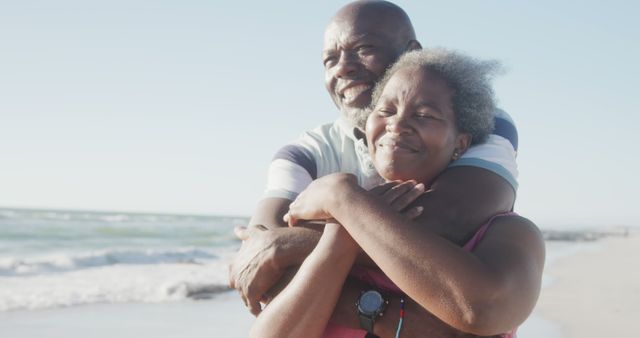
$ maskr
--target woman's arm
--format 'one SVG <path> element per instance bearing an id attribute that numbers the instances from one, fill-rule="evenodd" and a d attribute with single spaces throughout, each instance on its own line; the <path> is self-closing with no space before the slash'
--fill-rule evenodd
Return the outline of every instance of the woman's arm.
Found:
<path id="1" fill-rule="evenodd" d="M 251 337 L 303 337 L 312 338 L 321 336 L 326 326 L 340 295 L 346 277 L 360 249 L 344 229 L 339 224 L 327 224 L 321 238 L 316 247 L 303 263 L 293 279 L 281 293 L 273 299 L 258 317 L 251 331 Z"/>
<path id="2" fill-rule="evenodd" d="M 303 194 L 292 205 L 290 212 L 294 218 L 305 219 L 305 212 L 312 214 L 315 207 L 321 205 L 322 212 L 330 215 L 341 223 L 359 245 L 406 294 L 443 321 L 459 330 L 480 335 L 492 335 L 506 332 L 517 326 L 528 316 L 538 296 L 544 259 L 544 243 L 538 230 L 531 222 L 519 217 L 506 217 L 496 221 L 474 253 L 466 252 L 452 243 L 439 237 L 418 223 L 402 217 L 387 206 L 383 201 L 357 186 L 353 178 L 347 175 L 336 175 L 323 182 L 315 182 L 320 190 L 333 191 L 324 201 L 312 200 L 314 191 L 308 189 L 309 195 Z"/>

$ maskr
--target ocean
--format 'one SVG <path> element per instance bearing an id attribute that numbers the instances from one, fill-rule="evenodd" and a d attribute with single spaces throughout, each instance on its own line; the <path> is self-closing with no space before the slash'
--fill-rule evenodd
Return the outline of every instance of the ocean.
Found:
<path id="1" fill-rule="evenodd" d="M 228 289 L 227 264 L 241 245 L 233 234 L 233 226 L 247 224 L 248 218 L 230 217 L 49 210 L 0 209 L 0 331 L 10 332 L 12 337 L 79 337 L 94 329 L 91 337 L 136 337 L 150 334 L 157 337 L 182 337 L 187 327 L 191 337 L 245 337 L 253 320 L 235 292 Z M 560 258 L 598 247 L 599 242 L 547 241 L 547 258 L 545 270 Z M 560 337 L 558 324 L 547 320 L 535 312 L 520 328 L 519 337 Z M 553 283 L 553 276 L 543 275 L 543 288 Z"/>
<path id="2" fill-rule="evenodd" d="M 233 226 L 246 224 L 249 219 L 230 217 L 145 214 L 113 212 L 88 212 L 16 209 L 0 209 L 0 311 L 48 309 L 103 303 L 156 303 L 208 298 L 228 290 L 227 263 L 241 243 L 233 236 Z"/>

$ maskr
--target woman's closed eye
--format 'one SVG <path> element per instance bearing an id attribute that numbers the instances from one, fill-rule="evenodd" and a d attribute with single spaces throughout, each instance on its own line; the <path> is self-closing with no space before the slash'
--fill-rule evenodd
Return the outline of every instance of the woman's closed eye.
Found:
<path id="1" fill-rule="evenodd" d="M 437 111 L 436 109 L 430 108 L 426 108 L 422 108 L 415 111 L 414 116 L 419 119 L 432 120 L 437 120 L 442 119 L 442 114 Z"/>
<path id="2" fill-rule="evenodd" d="M 437 119 L 437 118 L 433 113 L 423 112 L 418 112 L 414 115 L 418 118 L 421 119 Z"/>
<path id="3" fill-rule="evenodd" d="M 396 112 L 391 109 L 387 108 L 380 108 L 382 109 L 377 109 L 377 111 L 380 117 L 381 116 L 386 117 L 394 115 L 395 113 Z"/>

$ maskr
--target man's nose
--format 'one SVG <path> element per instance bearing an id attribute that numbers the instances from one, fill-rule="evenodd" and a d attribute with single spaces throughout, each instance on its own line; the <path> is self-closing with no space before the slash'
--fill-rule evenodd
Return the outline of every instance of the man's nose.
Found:
<path id="1" fill-rule="evenodd" d="M 336 71 L 335 76 L 338 78 L 352 78 L 356 75 L 358 66 L 356 58 L 353 54 L 345 51 L 340 54 L 340 57 L 336 66 Z"/>

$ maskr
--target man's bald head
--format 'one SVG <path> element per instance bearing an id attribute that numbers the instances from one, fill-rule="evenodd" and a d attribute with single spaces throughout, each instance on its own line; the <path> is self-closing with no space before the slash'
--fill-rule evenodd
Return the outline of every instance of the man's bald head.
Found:
<path id="1" fill-rule="evenodd" d="M 378 0 L 363 0 L 350 3 L 341 8 L 333 17 L 329 25 L 338 22 L 347 22 L 354 23 L 367 22 L 383 28 L 398 43 L 408 43 L 413 40 L 416 40 L 414 29 L 409 17 L 403 9 L 391 2 Z"/>
<path id="2" fill-rule="evenodd" d="M 421 48 L 420 44 L 416 41 L 414 29 L 408 16 L 401 8 L 396 5 L 386 1 L 365 0 L 353 2 L 341 8 L 334 16 L 326 28 L 324 37 L 323 60 L 325 68 L 325 85 L 335 104 L 353 123 L 361 125 L 366 118 L 366 111 L 371 101 L 371 93 L 374 85 L 388 67 L 396 61 L 404 52 Z"/>

